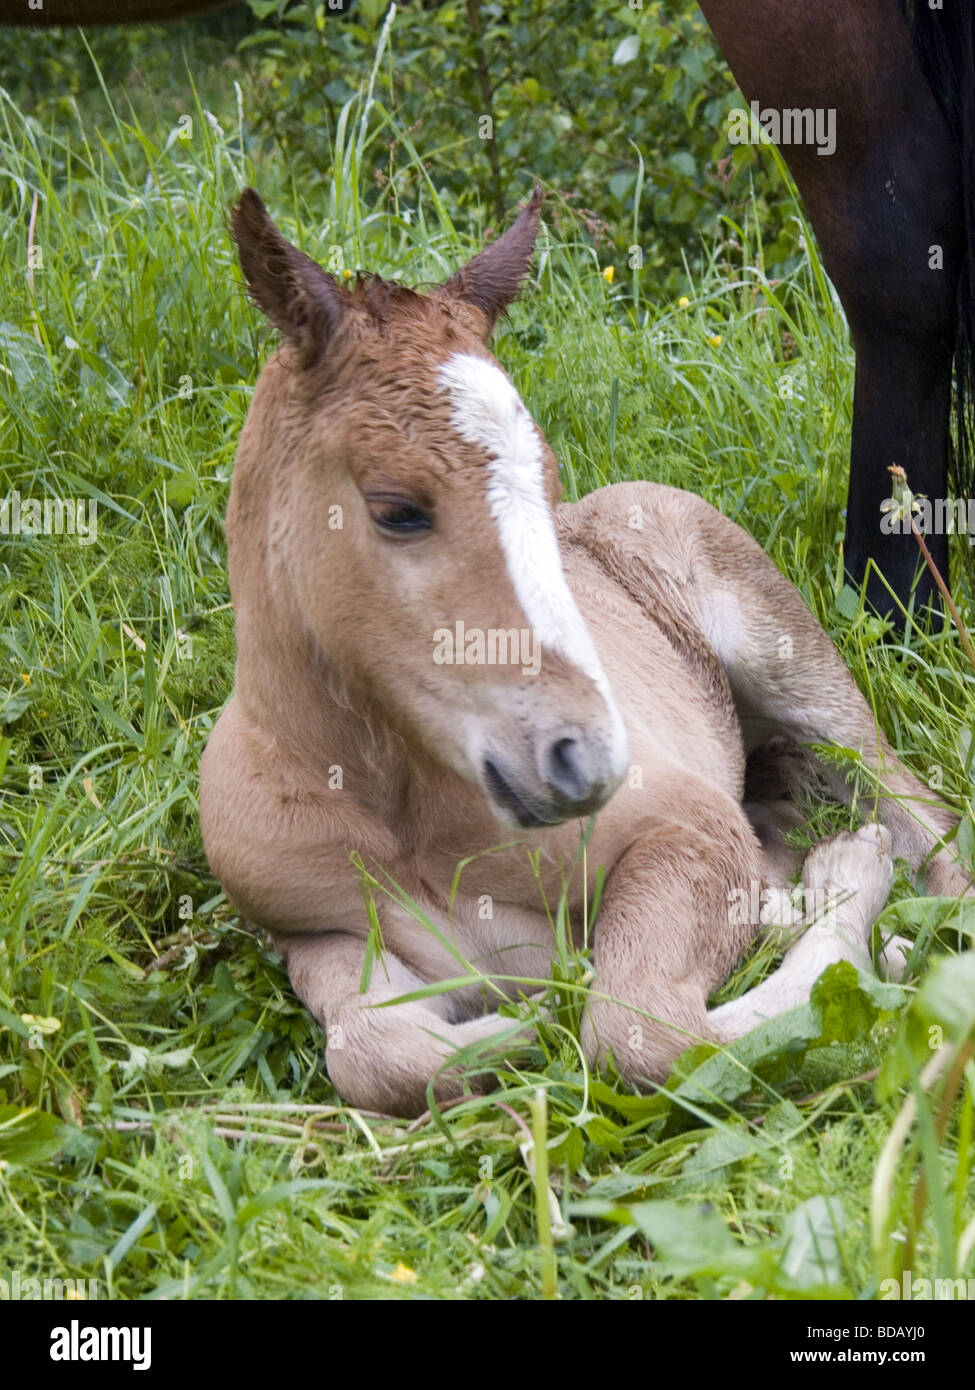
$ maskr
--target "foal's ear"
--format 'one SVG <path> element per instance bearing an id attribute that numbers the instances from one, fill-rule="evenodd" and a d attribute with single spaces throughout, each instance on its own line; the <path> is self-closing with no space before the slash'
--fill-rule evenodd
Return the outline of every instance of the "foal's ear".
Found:
<path id="1" fill-rule="evenodd" d="M 529 267 L 537 234 L 544 193 L 541 185 L 536 185 L 527 204 L 508 231 L 478 254 L 448 280 L 443 289 L 453 297 L 475 305 L 486 317 L 490 333 L 498 318 L 517 295 Z"/>
<path id="2" fill-rule="evenodd" d="M 238 247 L 241 267 L 253 299 L 271 322 L 295 347 L 301 367 L 313 365 L 338 327 L 343 311 L 343 296 L 328 274 L 313 260 L 289 243 L 277 230 L 256 190 L 245 187 L 231 213 L 232 234 Z"/>

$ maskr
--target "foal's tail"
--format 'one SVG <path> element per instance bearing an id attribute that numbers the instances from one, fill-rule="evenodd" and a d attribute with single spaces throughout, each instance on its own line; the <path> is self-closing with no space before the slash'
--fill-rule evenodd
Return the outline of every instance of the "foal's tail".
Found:
<path id="1" fill-rule="evenodd" d="M 975 496 L 975 4 L 970 0 L 947 0 L 943 8 L 932 8 L 926 0 L 901 0 L 912 34 L 915 51 L 921 67 L 949 125 L 957 145 L 961 171 L 966 251 L 958 288 L 955 376 L 956 439 L 952 453 L 952 480 L 957 497 Z"/>

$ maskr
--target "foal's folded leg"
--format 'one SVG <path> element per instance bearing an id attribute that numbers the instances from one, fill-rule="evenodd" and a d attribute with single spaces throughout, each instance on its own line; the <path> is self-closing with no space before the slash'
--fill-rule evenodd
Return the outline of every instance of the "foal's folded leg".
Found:
<path id="1" fill-rule="evenodd" d="M 757 848 L 730 817 L 720 840 L 707 825 L 658 827 L 630 848 L 609 879 L 596 929 L 594 982 L 584 1021 L 583 1042 L 590 1060 L 599 1065 L 611 1053 L 621 1076 L 632 1083 L 663 1080 L 676 1056 L 698 1041 L 732 1042 L 763 1022 L 804 1002 L 823 969 L 845 959 L 870 969 L 869 932 L 887 897 L 893 876 L 889 833 L 877 825 L 839 834 L 812 849 L 803 866 L 803 879 L 812 920 L 771 977 L 739 998 L 708 1012 L 707 997 L 729 974 L 755 929 L 731 909 L 741 889 L 749 890 L 762 866 Z"/>
<path id="2" fill-rule="evenodd" d="M 872 969 L 869 946 L 870 930 L 889 895 L 893 872 L 888 831 L 871 824 L 854 833 L 844 832 L 818 844 L 806 858 L 802 875 L 811 923 L 787 952 L 781 966 L 763 982 L 737 999 L 708 1012 L 707 1031 L 718 1041 L 729 1042 L 743 1035 L 762 1022 L 807 1001 L 813 984 L 827 966 L 846 959 L 865 969 Z"/>
<path id="3" fill-rule="evenodd" d="M 618 483 L 575 503 L 567 522 L 574 537 L 687 653 L 691 667 L 706 668 L 695 642 L 695 628 L 725 671 L 749 752 L 772 736 L 792 745 L 833 744 L 858 751 L 879 782 L 877 817 L 891 831 L 893 856 L 906 858 L 915 869 L 923 869 L 926 892 L 956 895 L 970 890 L 971 877 L 946 841 L 958 822 L 933 791 L 898 760 L 836 649 L 795 588 L 749 535 L 700 497 L 658 484 Z M 849 800 L 850 788 L 833 768 L 822 769 L 836 796 Z M 631 524 L 634 513 L 642 522 L 638 528 Z"/>
<path id="4" fill-rule="evenodd" d="M 926 892 L 958 896 L 972 890 L 972 879 L 947 841 L 957 821 L 937 796 L 896 757 L 836 648 L 796 591 L 759 547 L 746 533 L 697 498 L 691 505 L 695 580 L 692 601 L 706 634 L 725 669 L 744 727 L 752 721 L 798 744 L 834 744 L 856 750 L 878 779 L 877 817 L 891 832 L 893 858 L 904 857 L 915 870 L 923 868 Z M 835 794 L 847 800 L 851 792 L 843 779 L 825 769 Z"/>
<path id="5" fill-rule="evenodd" d="M 707 1014 L 707 996 L 729 975 L 758 927 L 739 904 L 756 902 L 764 880 L 760 846 L 740 806 L 712 787 L 685 777 L 687 820 L 649 821 L 609 874 L 595 930 L 593 979 L 583 1021 L 582 1042 L 590 1062 L 599 1066 L 611 1054 L 622 1077 L 633 1084 L 664 1079 L 673 1060 L 687 1047 L 710 1037 Z"/>
<path id="6" fill-rule="evenodd" d="M 401 1116 L 418 1115 L 427 1108 L 427 1085 L 435 1075 L 434 1096 L 441 1101 L 464 1093 L 460 1072 L 443 1064 L 457 1051 L 481 1040 L 510 1038 L 512 1051 L 525 1042 L 525 1029 L 514 1020 L 490 1013 L 460 1022 L 452 1022 L 450 996 L 445 994 L 383 1008 L 375 1006 L 423 988 L 428 983 L 388 951 L 373 961 L 368 989 L 359 993 L 365 958 L 365 940 L 347 934 L 327 933 L 276 937 L 276 945 L 285 958 L 294 989 L 327 1034 L 326 1063 L 329 1076 L 344 1101 L 356 1107 Z M 483 1089 L 490 1080 L 476 1076 L 467 1082 L 470 1089 Z"/>

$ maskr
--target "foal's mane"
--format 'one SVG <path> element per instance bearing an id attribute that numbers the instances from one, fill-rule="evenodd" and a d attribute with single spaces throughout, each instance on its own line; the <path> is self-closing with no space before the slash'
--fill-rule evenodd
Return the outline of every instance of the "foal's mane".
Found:
<path id="1" fill-rule="evenodd" d="M 387 280 L 374 273 L 357 270 L 354 280 L 345 291 L 355 307 L 365 311 L 380 327 L 388 324 L 392 315 L 402 313 L 408 316 L 419 316 L 428 311 L 428 300 L 426 296 L 394 280 Z"/>

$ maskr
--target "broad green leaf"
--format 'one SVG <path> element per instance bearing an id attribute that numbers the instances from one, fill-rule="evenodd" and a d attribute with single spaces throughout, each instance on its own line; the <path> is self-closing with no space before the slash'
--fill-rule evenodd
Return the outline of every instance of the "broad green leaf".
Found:
<path id="1" fill-rule="evenodd" d="M 774 1274 L 777 1262 L 773 1253 L 766 1248 L 741 1246 L 735 1241 L 718 1214 L 709 1207 L 683 1205 L 671 1200 L 649 1201 L 622 1207 L 603 1201 L 588 1199 L 571 1205 L 571 1216 L 598 1216 L 622 1224 L 633 1224 L 653 1247 L 656 1260 L 667 1272 L 679 1277 L 732 1275 L 759 1283 L 768 1281 Z"/>
<path id="2" fill-rule="evenodd" d="M 847 1223 L 841 1200 L 834 1196 L 817 1195 L 805 1201 L 786 1216 L 783 1231 L 786 1243 L 781 1262 L 781 1271 L 798 1286 L 805 1287 L 839 1283 L 843 1276 L 840 1239 Z"/>
<path id="3" fill-rule="evenodd" d="M 914 1008 L 927 1023 L 943 1027 L 950 1041 L 956 1043 L 967 1039 L 975 1030 L 975 949 L 952 957 L 943 957 L 936 960 L 921 985 Z"/>
<path id="4" fill-rule="evenodd" d="M 0 1159 L 9 1163 L 24 1166 L 45 1162 L 56 1154 L 63 1146 L 70 1131 L 68 1126 L 49 1113 L 35 1109 L 21 1109 L 17 1105 L 0 1106 Z"/>
<path id="5" fill-rule="evenodd" d="M 734 1101 L 756 1086 L 756 1069 L 768 1063 L 802 1053 L 809 1044 L 819 1036 L 821 1029 L 818 1017 L 810 1005 L 804 1004 L 761 1024 L 744 1037 L 723 1050 L 715 1052 L 675 1089 L 671 1097 L 677 1102 L 685 1101 L 695 1106 Z"/>
<path id="6" fill-rule="evenodd" d="M 903 1006 L 909 997 L 908 991 L 899 985 L 882 981 L 872 972 L 864 971 L 847 961 L 840 961 L 827 968 L 811 990 L 811 1003 L 821 1019 L 821 1032 L 816 1042 L 820 1046 L 834 1042 L 851 1042 L 865 1037 L 881 1012 L 894 1012 Z"/>

